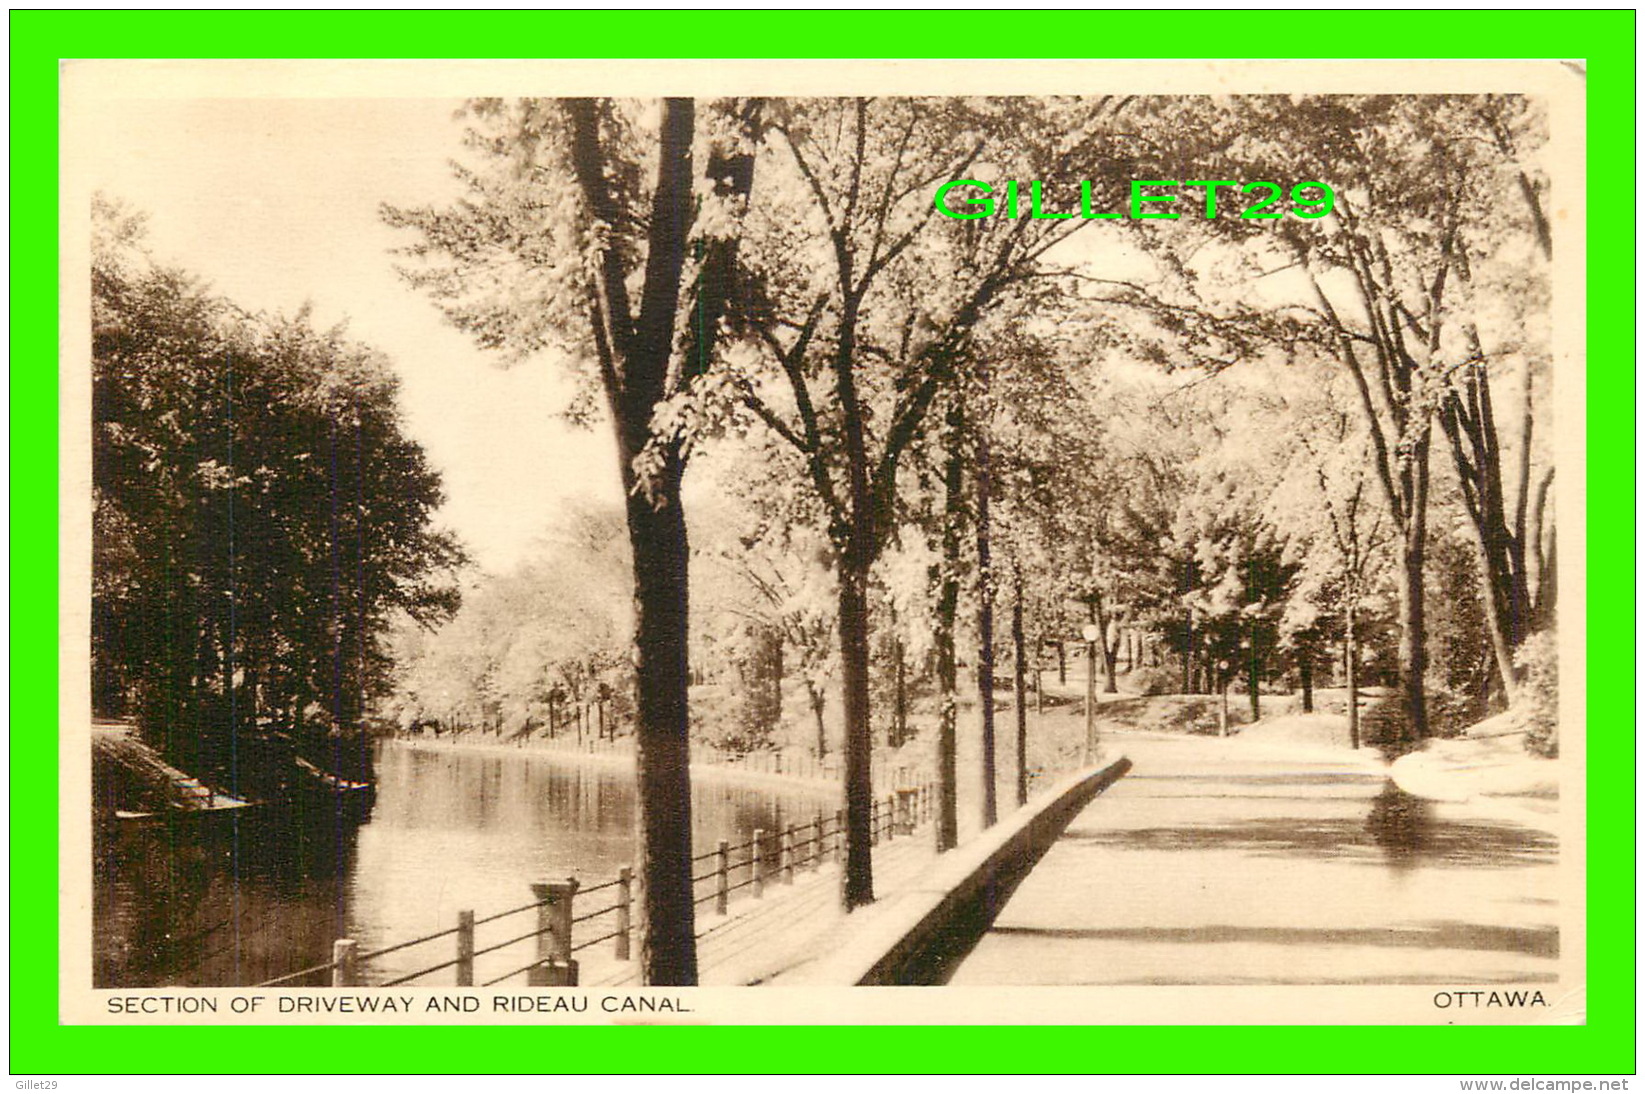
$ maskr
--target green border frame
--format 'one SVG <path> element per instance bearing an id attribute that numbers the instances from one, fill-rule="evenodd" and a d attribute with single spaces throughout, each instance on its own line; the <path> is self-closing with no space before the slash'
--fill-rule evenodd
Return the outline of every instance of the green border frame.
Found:
<path id="1" fill-rule="evenodd" d="M 1172 57 L 1173 21 L 1152 13 L 967 13 L 961 21 L 933 13 L 91 12 L 12 11 L 10 20 L 12 234 L 10 418 L 11 619 L 11 1073 L 50 1075 L 118 1066 L 121 1073 L 238 1073 L 281 1062 L 347 1072 L 780 1072 L 840 1069 L 893 1072 L 1084 1072 L 1101 1065 L 1211 1073 L 1623 1074 L 1636 1070 L 1634 564 L 1634 162 L 1635 12 L 1281 12 L 1266 16 L 1202 14 L 1216 26 L 1220 57 L 1570 58 L 1587 60 L 1590 235 L 1588 242 L 1588 357 L 1603 363 L 1588 374 L 1588 654 L 1590 742 L 1588 808 L 1589 1024 L 1563 1027 L 995 1027 L 986 1037 L 969 1027 L 770 1028 L 753 1037 L 741 1028 L 307 1027 L 300 1056 L 278 1050 L 273 1027 L 62 1027 L 57 1020 L 57 928 L 56 725 L 57 545 L 57 387 L 44 362 L 57 360 L 57 66 L 66 57 L 184 57 L 491 58 L 518 42 L 566 57 L 985 57 L 997 39 L 979 32 L 993 20 L 1012 20 L 1018 57 Z M 1118 1038 L 1124 1051 L 1092 1055 L 1092 1046 Z"/>

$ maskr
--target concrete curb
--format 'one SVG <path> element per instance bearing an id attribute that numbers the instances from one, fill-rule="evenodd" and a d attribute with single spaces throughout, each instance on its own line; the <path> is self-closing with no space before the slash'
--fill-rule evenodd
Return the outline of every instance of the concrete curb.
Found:
<path id="1" fill-rule="evenodd" d="M 949 968 L 975 944 L 1016 886 L 1086 805 L 1131 769 L 1131 761 L 1124 757 L 1104 767 L 1075 773 L 1058 783 L 1043 797 L 1023 807 L 968 844 L 940 857 L 927 874 L 889 898 L 852 914 L 848 940 L 838 951 L 809 968 L 803 978 L 809 984 L 862 985 L 897 985 L 941 983 Z"/>

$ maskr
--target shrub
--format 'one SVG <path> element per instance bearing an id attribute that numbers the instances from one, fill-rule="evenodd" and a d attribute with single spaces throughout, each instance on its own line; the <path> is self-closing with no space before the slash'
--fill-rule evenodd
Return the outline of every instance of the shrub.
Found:
<path id="1" fill-rule="evenodd" d="M 1368 703 L 1360 718 L 1361 741 L 1365 745 L 1377 748 L 1390 760 L 1411 751 L 1416 745 L 1409 730 L 1409 722 L 1401 696 L 1394 695 Z"/>
<path id="2" fill-rule="evenodd" d="M 1517 718 L 1526 731 L 1526 749 L 1533 754 L 1549 758 L 1557 757 L 1559 746 L 1558 713 L 1558 645 L 1557 632 L 1550 628 L 1526 638 L 1515 655 L 1515 667 L 1520 676 L 1516 704 Z"/>
<path id="3" fill-rule="evenodd" d="M 1127 689 L 1141 696 L 1154 696 L 1174 693 L 1180 685 L 1180 677 L 1164 668 L 1148 666 L 1140 666 L 1126 676 Z"/>
<path id="4" fill-rule="evenodd" d="M 1427 704 L 1426 710 L 1429 735 L 1433 737 L 1452 737 L 1460 735 L 1470 726 L 1481 720 L 1485 715 L 1484 705 L 1477 695 L 1443 685 L 1430 685 L 1426 690 Z"/>

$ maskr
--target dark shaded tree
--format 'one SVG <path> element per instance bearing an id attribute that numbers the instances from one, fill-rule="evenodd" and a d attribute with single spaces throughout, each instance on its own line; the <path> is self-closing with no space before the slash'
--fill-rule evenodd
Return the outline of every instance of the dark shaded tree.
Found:
<path id="1" fill-rule="evenodd" d="M 178 271 L 155 265 L 139 250 L 136 224 L 114 205 L 101 201 L 94 211 L 93 300 L 94 681 L 99 711 L 136 714 L 145 732 L 173 759 L 212 773 L 234 793 L 274 794 L 289 773 L 255 762 L 292 746 L 339 770 L 360 774 L 369 766 L 362 727 L 369 705 L 388 690 L 390 661 L 384 638 L 391 615 L 404 612 L 430 625 L 450 615 L 458 600 L 451 573 L 463 558 L 454 540 L 430 525 L 442 497 L 438 477 L 400 426 L 394 377 L 382 357 L 334 330 L 316 331 L 305 313 L 289 319 L 248 316 Z"/>

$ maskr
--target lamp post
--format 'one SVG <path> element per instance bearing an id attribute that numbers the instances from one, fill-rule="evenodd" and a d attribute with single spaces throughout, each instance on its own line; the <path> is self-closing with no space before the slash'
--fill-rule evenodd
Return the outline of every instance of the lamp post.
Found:
<path id="1" fill-rule="evenodd" d="M 1218 685 L 1220 694 L 1219 715 L 1219 736 L 1226 738 L 1229 734 L 1229 705 L 1228 694 L 1230 678 L 1229 673 L 1230 666 L 1228 660 L 1224 659 L 1218 661 Z"/>
<path id="2" fill-rule="evenodd" d="M 1087 681 L 1085 701 L 1085 757 L 1088 764 L 1094 762 L 1096 754 L 1096 742 L 1094 713 L 1095 697 L 1096 643 L 1101 634 L 1095 623 L 1086 623 L 1082 629 L 1082 635 L 1087 645 Z"/>

